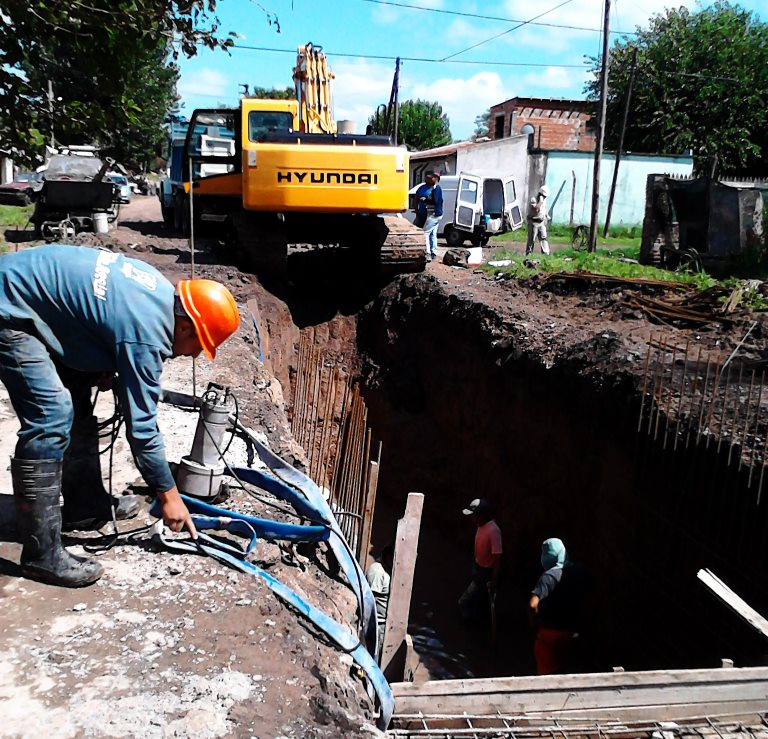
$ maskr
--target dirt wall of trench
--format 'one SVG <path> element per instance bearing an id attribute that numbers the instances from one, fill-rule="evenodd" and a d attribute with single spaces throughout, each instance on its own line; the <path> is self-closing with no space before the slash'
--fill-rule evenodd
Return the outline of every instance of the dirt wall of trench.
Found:
<path id="1" fill-rule="evenodd" d="M 762 573 L 765 562 L 766 507 L 747 486 L 746 472 L 725 463 L 725 447 L 695 445 L 663 448 L 664 434 L 637 434 L 639 402 L 637 359 L 621 336 L 604 331 L 571 346 L 561 357 L 545 359 L 524 328 L 513 327 L 489 307 L 458 299 L 427 279 L 406 279 L 385 292 L 359 315 L 357 342 L 363 361 L 370 421 L 384 444 L 374 535 L 380 543 L 391 537 L 409 490 L 426 494 L 413 607 L 414 620 L 428 619 L 448 649 L 487 655 L 474 663 L 476 670 L 502 674 L 531 671 L 530 630 L 523 615 L 526 598 L 539 573 L 538 554 L 541 540 L 552 535 L 562 537 L 574 558 L 588 565 L 595 578 L 589 621 L 584 631 L 581 669 L 609 669 L 615 665 L 639 669 L 716 666 L 724 656 L 743 664 L 762 663 L 766 646 L 695 579 L 699 568 L 710 567 L 758 609 L 768 606 Z M 473 531 L 460 510 L 478 495 L 493 501 L 505 540 L 502 610 L 505 643 L 495 650 L 487 646 L 487 634 L 469 633 L 457 622 L 455 602 L 468 580 Z"/>
<path id="2" fill-rule="evenodd" d="M 427 275 L 401 278 L 356 310 L 334 311 L 313 295 L 283 295 L 294 326 L 285 325 L 286 311 L 279 312 L 281 328 L 270 328 L 275 340 L 288 336 L 296 347 L 296 329 L 361 375 L 371 428 L 384 446 L 374 524 L 374 545 L 390 542 L 409 491 L 423 492 L 426 497 L 412 608 L 412 631 L 438 639 L 437 657 L 426 657 L 429 674 L 525 674 L 533 671 L 532 634 L 525 613 L 526 598 L 540 572 L 538 557 L 541 541 L 551 535 L 563 538 L 573 558 L 587 565 L 596 580 L 577 669 L 651 669 L 716 666 L 726 657 L 740 665 L 763 663 L 766 650 L 761 640 L 697 581 L 696 571 L 708 566 L 758 610 L 768 611 L 768 594 L 761 575 L 768 558 L 767 509 L 736 464 L 727 465 L 727 447 L 690 440 L 674 449 L 673 436 L 662 415 L 656 439 L 637 429 L 644 347 L 620 329 L 596 325 L 592 333 L 546 322 L 529 307 L 512 313 L 462 294 Z M 505 543 L 503 582 L 499 598 L 501 634 L 498 646 L 491 645 L 487 630 L 469 630 L 459 621 L 455 603 L 470 577 L 473 527 L 460 513 L 469 500 L 480 495 L 494 502 Z M 290 397 L 296 381 L 295 353 L 280 350 L 274 369 Z"/>

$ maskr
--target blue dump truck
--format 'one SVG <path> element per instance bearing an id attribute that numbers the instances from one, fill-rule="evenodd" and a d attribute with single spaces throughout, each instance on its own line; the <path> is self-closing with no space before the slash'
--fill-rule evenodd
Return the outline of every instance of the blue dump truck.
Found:
<path id="1" fill-rule="evenodd" d="M 158 193 L 164 222 L 168 225 L 172 225 L 181 230 L 180 213 L 177 218 L 175 205 L 181 196 L 179 192 L 183 193 L 183 177 L 182 168 L 184 148 L 188 127 L 188 120 L 181 119 L 169 122 L 168 127 L 167 152 L 164 152 L 166 161 L 165 177 L 161 180 Z"/>

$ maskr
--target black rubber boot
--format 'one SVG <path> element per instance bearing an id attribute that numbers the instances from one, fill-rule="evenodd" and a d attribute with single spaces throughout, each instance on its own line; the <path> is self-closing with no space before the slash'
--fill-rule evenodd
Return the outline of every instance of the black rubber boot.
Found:
<path id="1" fill-rule="evenodd" d="M 25 460 L 13 458 L 11 464 L 13 487 L 17 518 L 17 527 L 23 547 L 20 562 L 22 574 L 26 577 L 48 583 L 68 587 L 79 587 L 91 584 L 101 577 L 104 568 L 94 560 L 76 556 L 64 549 L 61 543 L 61 512 L 59 501 L 61 486 L 62 462 L 58 460 Z"/>
<path id="2" fill-rule="evenodd" d="M 116 520 L 126 520 L 136 517 L 141 507 L 141 499 L 137 496 L 110 497 L 103 484 L 99 452 L 98 425 L 95 417 L 89 416 L 84 418 L 76 419 L 72 427 L 70 444 L 64 458 L 62 481 L 62 494 L 64 501 L 62 513 L 64 531 L 97 529 L 112 519 L 111 506 L 115 506 Z"/>

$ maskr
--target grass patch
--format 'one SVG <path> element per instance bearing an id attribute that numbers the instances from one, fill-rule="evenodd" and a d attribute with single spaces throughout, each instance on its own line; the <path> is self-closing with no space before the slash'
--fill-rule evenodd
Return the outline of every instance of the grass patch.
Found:
<path id="1" fill-rule="evenodd" d="M 18 206 L 0 205 L 0 227 L 7 228 L 12 228 L 17 226 L 22 229 L 27 223 L 33 211 L 34 206 Z"/>
<path id="2" fill-rule="evenodd" d="M 598 246 L 606 247 L 619 246 L 640 246 L 642 231 L 640 226 L 627 227 L 623 226 L 611 227 L 607 238 L 602 237 L 603 226 L 601 225 L 598 232 Z M 563 224 L 548 224 L 548 239 L 550 243 L 559 244 L 570 244 L 573 233 L 573 227 Z M 524 226 L 516 231 L 508 232 L 492 238 L 490 244 L 509 242 L 527 242 L 527 228 Z"/>
<path id="3" fill-rule="evenodd" d="M 705 273 L 672 272 L 654 267 L 620 261 L 622 257 L 635 260 L 639 257 L 639 246 L 632 246 L 625 248 L 597 249 L 595 253 L 567 248 L 558 250 L 549 256 L 534 254 L 531 258 L 540 262 L 533 267 L 529 267 L 524 264 L 526 257 L 516 252 L 500 248 L 494 251 L 489 261 L 510 259 L 512 263 L 506 267 L 495 267 L 485 264 L 480 267 L 490 274 L 504 273 L 517 277 L 526 277 L 538 273 L 550 273 L 583 271 L 623 278 L 624 277 L 671 281 L 695 285 L 698 289 L 705 289 L 716 284 L 715 280 Z"/>

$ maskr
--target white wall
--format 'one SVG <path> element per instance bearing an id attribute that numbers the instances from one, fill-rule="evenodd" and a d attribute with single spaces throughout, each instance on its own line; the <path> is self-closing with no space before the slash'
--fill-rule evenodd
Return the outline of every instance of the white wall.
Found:
<path id="1" fill-rule="evenodd" d="M 528 163 L 528 136 L 517 136 L 481 143 L 457 152 L 457 170 L 481 174 L 514 175 L 519 200 L 522 206 L 525 200 L 527 191 Z"/>
<path id="2" fill-rule="evenodd" d="M 0 184 L 5 184 L 14 180 L 14 172 L 13 161 L 9 158 L 0 156 Z"/>
<path id="3" fill-rule="evenodd" d="M 611 219 L 612 226 L 634 226 L 642 224 L 645 210 L 645 187 L 648 174 L 691 175 L 694 163 L 690 156 L 680 156 L 625 154 L 621 160 Z M 552 213 L 554 223 L 569 223 L 572 194 L 574 194 L 573 177 L 575 172 L 574 224 L 585 224 L 590 222 L 592 178 L 594 155 L 588 152 L 551 151 L 547 155 L 546 176 L 545 180 L 550 192 L 551 204 L 562 184 L 566 183 Z M 604 224 L 616 156 L 612 153 L 604 153 L 600 173 L 600 197 L 599 222 Z"/>

